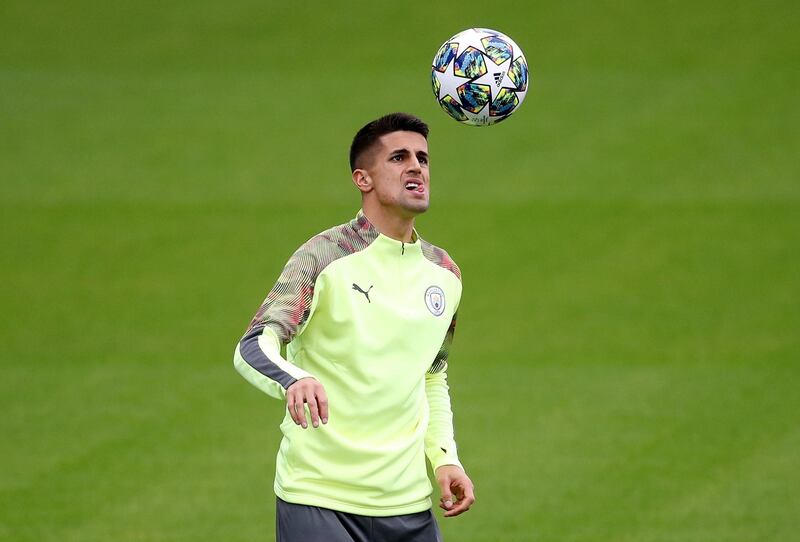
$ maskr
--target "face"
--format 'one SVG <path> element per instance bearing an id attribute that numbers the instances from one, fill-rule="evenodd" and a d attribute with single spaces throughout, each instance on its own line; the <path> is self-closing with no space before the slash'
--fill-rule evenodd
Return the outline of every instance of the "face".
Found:
<path id="1" fill-rule="evenodd" d="M 429 205 L 429 196 L 430 184 L 427 140 L 419 133 L 407 131 L 396 131 L 380 137 L 377 144 L 370 149 L 365 157 L 363 169 L 357 169 L 353 174 L 354 182 L 366 197 L 374 198 L 379 205 L 387 211 L 407 218 L 415 216 L 426 211 Z"/>

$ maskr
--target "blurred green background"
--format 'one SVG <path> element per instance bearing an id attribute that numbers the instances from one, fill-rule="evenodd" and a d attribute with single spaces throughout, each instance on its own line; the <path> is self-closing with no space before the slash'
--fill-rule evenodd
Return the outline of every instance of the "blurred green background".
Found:
<path id="1" fill-rule="evenodd" d="M 478 503 L 467 515 L 439 522 L 449 541 L 796 541 L 800 530 L 800 129 L 800 3 L 784 2 L 603 1 L 506 3 L 231 2 L 2 2 L 0 8 L 0 292 L 4 316 L 0 325 L 0 541 L 124 541 L 271 540 L 274 531 L 272 480 L 283 406 L 249 386 L 232 368 L 232 349 L 291 252 L 310 235 L 354 216 L 359 198 L 348 177 L 347 150 L 354 131 L 379 114 L 402 109 L 431 123 L 433 207 L 417 224 L 424 238 L 447 248 L 463 269 L 465 292 L 449 371 L 461 456 L 476 484 Z M 520 43 L 532 68 L 532 90 L 511 120 L 489 129 L 460 126 L 438 109 L 429 86 L 429 62 L 444 39 L 469 26 L 496 27 Z"/>

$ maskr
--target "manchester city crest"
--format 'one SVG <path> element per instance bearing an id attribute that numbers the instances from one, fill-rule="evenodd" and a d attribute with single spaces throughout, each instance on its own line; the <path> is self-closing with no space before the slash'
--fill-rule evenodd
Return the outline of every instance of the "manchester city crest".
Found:
<path id="1" fill-rule="evenodd" d="M 425 293 L 425 303 L 430 312 L 436 316 L 441 316 L 445 309 L 445 295 L 442 289 L 437 286 L 430 286 Z"/>

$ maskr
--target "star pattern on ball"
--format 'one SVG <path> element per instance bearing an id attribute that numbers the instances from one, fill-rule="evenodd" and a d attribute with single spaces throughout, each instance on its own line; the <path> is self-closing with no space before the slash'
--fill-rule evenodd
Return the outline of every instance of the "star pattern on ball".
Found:
<path id="1" fill-rule="evenodd" d="M 474 83 L 488 85 L 491 89 L 491 99 L 494 100 L 502 87 L 516 89 L 515 85 L 512 80 L 508 77 L 508 72 L 511 66 L 512 59 L 510 58 L 500 65 L 495 64 L 488 56 L 484 56 L 487 66 L 487 73 L 480 77 L 474 80 Z"/>
<path id="2" fill-rule="evenodd" d="M 434 75 L 438 81 L 440 86 L 439 90 L 438 99 L 440 100 L 445 96 L 449 94 L 460 103 L 458 92 L 457 88 L 469 80 L 469 79 L 461 77 L 455 75 L 454 70 L 454 64 L 455 60 L 451 60 L 444 73 L 434 70 Z"/>
<path id="3" fill-rule="evenodd" d="M 458 41 L 458 49 L 456 53 L 456 59 L 469 47 L 473 47 L 483 53 L 487 53 L 481 39 L 494 35 L 483 31 L 477 31 L 464 35 L 458 36 L 457 43 Z"/>

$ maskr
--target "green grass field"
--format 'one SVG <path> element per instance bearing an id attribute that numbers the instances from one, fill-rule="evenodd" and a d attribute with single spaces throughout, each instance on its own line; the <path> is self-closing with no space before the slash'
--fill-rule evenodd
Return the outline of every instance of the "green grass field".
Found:
<path id="1" fill-rule="evenodd" d="M 232 369 L 232 349 L 293 248 L 316 232 L 349 219 L 358 209 L 358 194 L 348 181 L 347 152 L 353 133 L 368 120 L 392 110 L 412 111 L 431 123 L 433 207 L 417 224 L 422 236 L 447 248 L 463 269 L 465 290 L 449 372 L 461 455 L 476 485 L 477 504 L 467 515 L 439 522 L 447 541 L 661 542 L 788 541 L 800 539 L 800 106 L 800 5 L 796 2 L 532 2 L 503 15 L 504 4 L 407 2 L 349 4 L 237 2 L 8 2 L 0 5 L 0 298 L 5 316 L 0 324 L 0 541 L 271 541 L 274 531 L 272 480 L 283 406 L 252 388 Z M 523 47 L 532 69 L 533 87 L 519 113 L 500 126 L 478 129 L 460 126 L 438 109 L 429 89 L 429 61 L 446 37 L 476 24 L 505 31 Z"/>

